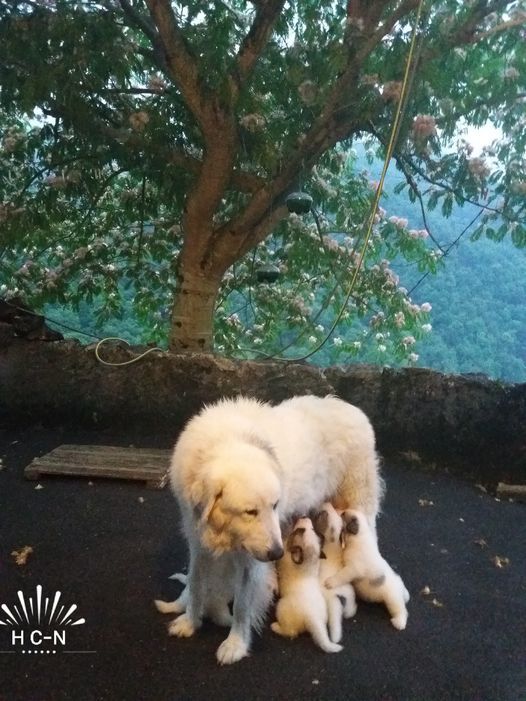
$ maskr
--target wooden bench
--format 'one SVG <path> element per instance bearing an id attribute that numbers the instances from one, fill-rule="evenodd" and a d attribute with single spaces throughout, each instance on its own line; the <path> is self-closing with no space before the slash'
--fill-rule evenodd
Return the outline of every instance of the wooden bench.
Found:
<path id="1" fill-rule="evenodd" d="M 172 451 L 158 449 L 85 445 L 61 445 L 50 452 L 33 460 L 24 470 L 25 478 L 36 481 L 43 475 L 137 480 L 146 482 L 146 488 L 161 489 L 167 484 L 169 462 Z"/>

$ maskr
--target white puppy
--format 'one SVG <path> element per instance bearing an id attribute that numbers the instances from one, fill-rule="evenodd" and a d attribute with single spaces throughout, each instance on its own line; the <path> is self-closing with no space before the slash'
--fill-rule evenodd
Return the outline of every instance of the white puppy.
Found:
<path id="1" fill-rule="evenodd" d="M 271 629 L 276 633 L 286 637 L 293 638 L 304 632 L 310 633 L 316 644 L 326 652 L 339 652 L 343 647 L 331 641 L 327 631 L 328 614 L 326 602 L 319 578 L 321 548 L 319 539 L 309 518 L 301 518 L 296 523 L 293 531 L 287 541 L 285 554 L 277 565 L 280 596 L 276 610 L 277 621 L 271 624 Z"/>
<path id="2" fill-rule="evenodd" d="M 374 602 L 383 602 L 390 613 L 392 626 L 402 631 L 406 626 L 408 614 L 406 604 L 409 599 L 409 594 L 400 576 L 395 573 L 379 551 L 376 538 L 364 514 L 355 510 L 346 510 L 342 515 L 344 526 L 342 533 L 344 545 L 343 557 L 345 566 L 337 573 L 327 579 L 325 585 L 330 589 L 338 587 L 345 583 L 352 582 L 358 596 L 364 600 Z"/>
<path id="3" fill-rule="evenodd" d="M 222 664 L 235 662 L 248 654 L 252 628 L 260 627 L 272 597 L 268 586 L 270 561 L 279 559 L 283 553 L 280 524 L 298 513 L 307 513 L 329 499 L 339 508 L 360 508 L 366 515 L 373 530 L 382 491 L 373 429 L 366 416 L 359 409 L 333 397 L 321 398 L 308 396 L 293 398 L 273 407 L 250 399 L 225 400 L 206 408 L 190 421 L 177 442 L 171 464 L 171 483 L 181 509 L 184 533 L 189 546 L 190 560 L 184 612 L 170 625 L 170 633 L 179 637 L 191 637 L 200 626 L 207 604 L 207 593 L 215 587 L 207 585 L 207 579 L 228 578 L 227 590 L 234 595 L 233 620 L 230 632 L 217 651 L 217 659 Z"/>
<path id="4" fill-rule="evenodd" d="M 326 502 L 316 514 L 313 521 L 315 531 L 322 539 L 322 548 L 326 559 L 320 559 L 319 578 L 326 601 L 328 613 L 328 622 L 330 639 L 334 642 L 340 642 L 342 635 L 342 616 L 350 619 L 356 612 L 356 603 L 354 589 L 348 582 L 334 589 L 329 589 L 324 586 L 326 580 L 341 570 L 344 566 L 342 544 L 340 539 L 343 524 L 342 519 L 330 502 Z"/>

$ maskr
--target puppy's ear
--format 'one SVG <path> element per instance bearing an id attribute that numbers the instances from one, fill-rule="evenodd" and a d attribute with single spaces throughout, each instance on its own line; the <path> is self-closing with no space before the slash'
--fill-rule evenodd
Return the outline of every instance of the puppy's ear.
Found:
<path id="1" fill-rule="evenodd" d="M 343 519 L 345 520 L 345 528 L 346 532 L 353 535 L 357 535 L 359 531 L 359 522 L 356 516 L 353 515 Z"/>
<path id="2" fill-rule="evenodd" d="M 313 520 L 313 525 L 315 532 L 319 535 L 323 535 L 327 531 L 329 516 L 326 510 L 317 513 Z"/>
<path id="3" fill-rule="evenodd" d="M 298 545 L 294 545 L 290 550 L 291 558 L 294 563 L 298 565 L 302 564 L 304 560 L 304 555 L 303 548 Z"/>

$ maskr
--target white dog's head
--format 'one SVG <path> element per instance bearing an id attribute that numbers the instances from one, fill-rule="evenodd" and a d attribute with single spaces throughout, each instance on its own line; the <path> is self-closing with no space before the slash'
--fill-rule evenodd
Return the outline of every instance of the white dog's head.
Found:
<path id="1" fill-rule="evenodd" d="M 218 554 L 234 550 L 244 550 L 258 560 L 267 561 L 279 559 L 283 554 L 283 546 L 280 528 L 278 507 L 281 494 L 281 484 L 278 476 L 279 466 L 271 449 L 258 441 L 236 440 L 223 442 L 215 447 L 204 459 L 200 475 L 192 487 L 191 498 L 195 506 L 195 511 L 199 518 L 201 540 L 206 547 Z"/>

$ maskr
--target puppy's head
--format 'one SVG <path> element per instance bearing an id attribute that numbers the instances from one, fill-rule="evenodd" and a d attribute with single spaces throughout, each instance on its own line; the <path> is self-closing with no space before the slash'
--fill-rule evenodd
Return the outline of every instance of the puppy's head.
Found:
<path id="1" fill-rule="evenodd" d="M 281 494 L 281 486 L 272 455 L 259 446 L 239 441 L 222 444 L 209 456 L 199 488 L 194 491 L 195 513 L 199 520 L 201 540 L 205 546 L 217 554 L 235 550 L 243 550 L 260 561 L 278 560 L 284 554 L 279 521 L 279 502 Z"/>
<path id="2" fill-rule="evenodd" d="M 343 544 L 345 545 L 349 544 L 352 540 L 365 535 L 367 524 L 366 518 L 361 512 L 356 510 L 347 509 L 342 512 L 341 518 L 343 526 L 341 533 L 341 539 Z"/>
<path id="3" fill-rule="evenodd" d="M 313 519 L 313 523 L 316 533 L 323 538 L 325 545 L 339 543 L 342 529 L 342 519 L 330 502 L 325 502 L 319 511 L 314 514 Z"/>
<path id="4" fill-rule="evenodd" d="M 295 522 L 294 527 L 287 539 L 286 546 L 286 552 L 293 564 L 298 566 L 311 565 L 318 562 L 322 554 L 320 539 L 314 528 L 310 518 L 300 518 Z"/>

